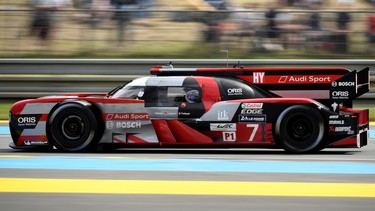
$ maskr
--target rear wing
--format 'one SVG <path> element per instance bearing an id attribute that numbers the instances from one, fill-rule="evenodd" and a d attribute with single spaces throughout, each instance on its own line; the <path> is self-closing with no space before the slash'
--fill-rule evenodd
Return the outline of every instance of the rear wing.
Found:
<path id="1" fill-rule="evenodd" d="M 246 68 L 242 67 L 230 68 L 175 68 L 171 65 L 167 66 L 157 66 L 151 69 L 149 73 L 159 76 L 205 76 L 218 77 L 235 78 L 256 86 L 284 98 L 308 98 L 317 100 L 333 110 L 332 104 L 336 103 L 338 105 L 343 104 L 351 108 L 351 100 L 369 91 L 369 67 L 359 71 L 351 71 L 346 68 L 303 67 L 263 68 Z M 354 85 L 343 87 L 339 86 L 333 87 L 334 84 L 341 85 Z M 344 91 L 342 94 L 338 91 Z M 351 90 L 345 90 L 346 88 Z"/>
<path id="2" fill-rule="evenodd" d="M 339 111 L 338 106 L 347 103 L 349 100 L 349 103 L 354 99 L 362 95 L 370 90 L 370 75 L 369 66 L 359 71 L 355 70 L 352 71 L 331 83 L 330 92 L 330 103 L 331 103 L 330 107 L 332 111 L 337 112 Z"/>

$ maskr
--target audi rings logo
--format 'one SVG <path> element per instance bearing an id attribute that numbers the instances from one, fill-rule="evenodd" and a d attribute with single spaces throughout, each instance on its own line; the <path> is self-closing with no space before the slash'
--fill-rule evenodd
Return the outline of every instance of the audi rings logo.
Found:
<path id="1" fill-rule="evenodd" d="M 332 82 L 332 87 L 336 87 L 337 86 L 337 82 L 335 81 Z"/>

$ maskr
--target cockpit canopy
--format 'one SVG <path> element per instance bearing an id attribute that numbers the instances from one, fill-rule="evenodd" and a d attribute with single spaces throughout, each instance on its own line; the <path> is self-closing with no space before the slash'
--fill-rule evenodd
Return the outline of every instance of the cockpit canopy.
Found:
<path id="1" fill-rule="evenodd" d="M 116 91 L 111 97 L 112 98 L 117 98 L 136 99 L 143 99 L 145 86 L 146 86 L 146 81 L 151 77 L 144 77 L 136 79 L 129 83 L 124 86 Z"/>
<path id="2" fill-rule="evenodd" d="M 194 77 L 179 76 L 175 77 L 144 77 L 136 79 L 129 83 L 116 89 L 110 98 L 142 99 L 144 99 L 146 95 L 153 101 L 158 101 L 160 106 L 165 104 L 172 104 L 171 100 L 178 102 L 186 102 L 190 103 L 201 102 L 202 93 L 202 89 Z M 253 86 L 234 79 L 220 78 L 215 78 L 221 96 L 221 100 L 233 100 L 240 99 L 263 98 L 270 97 L 271 95 Z M 145 93 L 145 90 L 152 93 Z"/>

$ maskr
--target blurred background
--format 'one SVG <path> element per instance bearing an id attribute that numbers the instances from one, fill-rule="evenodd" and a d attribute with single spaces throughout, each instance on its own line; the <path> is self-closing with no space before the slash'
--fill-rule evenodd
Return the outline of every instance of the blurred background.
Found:
<path id="1" fill-rule="evenodd" d="M 229 49 L 231 58 L 293 58 L 359 58 L 372 58 L 375 54 L 375 1 L 370 0 L 178 0 L 0 0 L 0 57 L 5 58 L 165 58 L 223 58 L 222 49 Z"/>

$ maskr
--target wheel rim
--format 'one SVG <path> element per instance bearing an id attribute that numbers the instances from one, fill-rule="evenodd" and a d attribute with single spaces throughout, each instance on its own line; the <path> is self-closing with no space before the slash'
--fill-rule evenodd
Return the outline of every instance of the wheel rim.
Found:
<path id="1" fill-rule="evenodd" d="M 313 132 L 312 127 L 313 129 L 313 125 L 311 121 L 303 116 L 296 116 L 290 120 L 287 126 L 288 130 L 288 133 L 295 141 L 302 142 L 309 138 L 311 138 Z"/>
<path id="2" fill-rule="evenodd" d="M 92 125 L 89 119 L 80 110 L 72 109 L 67 109 L 57 114 L 55 119 L 53 125 L 51 129 L 51 133 L 52 133 L 56 144 L 62 148 L 68 150 L 73 150 L 83 148 L 90 143 L 95 132 L 91 129 Z"/>
<path id="3" fill-rule="evenodd" d="M 319 124 L 314 123 L 313 119 L 302 113 L 296 113 L 287 118 L 285 126 L 287 138 L 285 144 L 296 151 L 307 151 L 315 147 L 318 142 L 320 134 L 319 129 Z"/>
<path id="4" fill-rule="evenodd" d="M 85 128 L 85 124 L 81 117 L 80 117 L 76 115 L 69 115 L 64 118 L 61 125 L 61 131 L 65 138 L 72 140 L 76 140 L 81 138 L 84 133 Z"/>
<path id="5" fill-rule="evenodd" d="M 283 111 L 279 116 L 274 126 L 275 140 L 286 151 L 295 153 L 312 152 L 316 150 L 319 150 L 324 143 L 324 139 L 325 129 L 324 120 L 319 111 L 313 108 L 307 106 L 301 105 L 296 105 L 288 108 Z"/>

